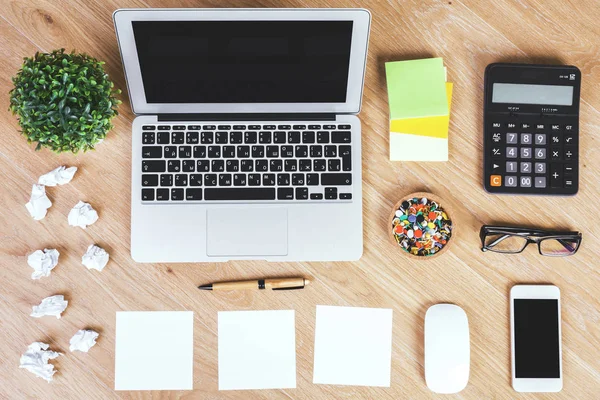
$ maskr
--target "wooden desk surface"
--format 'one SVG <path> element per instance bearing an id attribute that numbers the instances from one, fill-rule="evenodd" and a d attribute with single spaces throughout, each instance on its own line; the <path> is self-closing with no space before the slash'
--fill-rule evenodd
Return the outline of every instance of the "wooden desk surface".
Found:
<path id="1" fill-rule="evenodd" d="M 467 310 L 471 331 L 471 376 L 467 389 L 449 398 L 484 399 L 540 398 L 597 399 L 600 395 L 600 268 L 598 258 L 600 230 L 598 214 L 600 131 L 600 8 L 595 0 L 467 1 L 307 1 L 77 0 L 5 0 L 0 10 L 0 136 L 0 298 L 0 398 L 76 399 L 149 398 L 315 399 L 319 398 L 410 399 L 435 398 L 425 385 L 423 367 L 423 319 L 426 308 L 437 302 L 453 302 Z M 95 152 L 77 155 L 56 155 L 46 150 L 35 152 L 19 134 L 16 120 L 7 110 L 11 80 L 25 57 L 63 47 L 83 51 L 106 61 L 106 69 L 118 88 L 126 88 L 111 18 L 114 9 L 129 7 L 328 7 L 369 7 L 373 14 L 365 91 L 361 116 L 363 130 L 364 256 L 354 263 L 296 263 L 232 262 L 224 264 L 135 264 L 129 254 L 131 124 L 133 117 L 125 92 L 114 130 Z M 500 61 L 564 63 L 578 66 L 582 70 L 580 192 L 575 198 L 490 196 L 482 189 L 482 109 L 483 75 L 486 64 Z M 450 161 L 446 163 L 389 162 L 388 157 L 388 111 L 384 72 L 384 61 L 442 56 L 448 68 L 448 80 L 455 83 L 450 129 Z M 193 310 L 195 314 L 194 392 L 114 392 L 115 310 Z M 288 390 L 217 392 L 217 310 L 295 309 L 297 333 L 297 389 Z M 391 388 L 344 387 L 312 384 L 315 305 L 387 307 L 394 309 L 392 379 Z M 510 370 L 508 296 L 511 285 L 524 282 L 553 283 L 562 289 L 564 386 L 562 393 L 544 396 L 519 395 L 511 389 Z M 451 251 L 429 262 L 416 262 L 401 256 L 389 242 L 385 229 L 390 209 L 400 196 L 422 189 L 444 197 L 455 207 L 458 236 Z M 574 257 L 555 259 L 540 256 L 532 247 L 517 257 L 480 252 L 478 234 L 481 224 L 497 222 L 575 229 L 583 232 L 583 247 Z M 294 275 L 309 275 L 316 282 L 304 291 L 207 293 L 196 290 L 195 285 L 219 280 Z M 72 184 L 48 190 L 54 203 L 44 221 L 33 221 L 24 207 L 37 176 L 65 163 L 80 168 Z M 51 385 L 18 367 L 20 356 L 32 341 L 43 341 L 65 354 L 53 362 L 59 370 Z M 43 247 L 56 247 L 61 253 L 59 265 L 48 278 L 32 282 L 25 255 Z M 29 317 L 32 306 L 48 295 L 64 293 L 70 303 L 62 319 Z M 89 201 L 101 214 L 98 222 L 86 230 L 68 227 L 66 214 L 79 199 Z M 101 333 L 98 344 L 88 354 L 68 352 L 68 340 L 78 329 L 90 327 Z M 91 242 L 108 249 L 112 259 L 103 272 L 88 271 L 79 261 Z"/>

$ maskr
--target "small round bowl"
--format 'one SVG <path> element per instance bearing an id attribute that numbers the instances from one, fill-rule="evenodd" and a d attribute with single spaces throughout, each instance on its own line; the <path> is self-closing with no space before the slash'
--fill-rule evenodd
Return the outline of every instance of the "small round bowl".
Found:
<path id="1" fill-rule="evenodd" d="M 402 197 L 395 205 L 390 216 L 386 222 L 386 224 L 388 231 L 388 235 L 393 244 L 401 253 L 414 259 L 421 259 L 421 260 L 434 258 L 447 251 L 447 250 L 453 242 L 456 236 L 456 226 L 455 222 L 452 218 L 454 214 L 451 206 L 438 196 L 430 193 L 422 192 L 415 192 Z M 436 253 L 429 255 L 417 255 L 405 250 L 397 241 L 392 226 L 392 222 L 396 216 L 396 212 L 404 201 L 414 198 L 420 198 L 418 199 L 426 198 L 430 201 L 436 202 L 451 222 L 451 234 L 444 245 Z"/>

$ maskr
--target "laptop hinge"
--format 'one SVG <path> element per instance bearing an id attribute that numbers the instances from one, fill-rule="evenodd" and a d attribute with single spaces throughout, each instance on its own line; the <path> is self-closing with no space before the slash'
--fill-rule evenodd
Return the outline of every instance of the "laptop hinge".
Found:
<path id="1" fill-rule="evenodd" d="M 337 114 L 321 113 L 263 113 L 259 114 L 255 113 L 241 114 L 224 114 L 158 114 L 158 121 L 335 121 Z"/>

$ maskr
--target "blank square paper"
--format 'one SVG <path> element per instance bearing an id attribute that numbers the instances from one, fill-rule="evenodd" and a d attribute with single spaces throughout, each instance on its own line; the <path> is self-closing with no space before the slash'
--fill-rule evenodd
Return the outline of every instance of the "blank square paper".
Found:
<path id="1" fill-rule="evenodd" d="M 316 314 L 314 370 L 313 383 L 322 384 L 389 387 L 391 374 L 392 328 L 392 309 L 317 306 Z"/>
<path id="2" fill-rule="evenodd" d="M 193 386 L 193 312 L 189 311 L 161 312 L 116 312 L 115 374 L 115 390 L 191 390 Z"/>
<path id="3" fill-rule="evenodd" d="M 242 311 L 218 312 L 218 370 L 219 390 L 270 389 L 295 388 L 296 384 L 295 312 L 293 310 L 275 310 L 271 311 Z"/>

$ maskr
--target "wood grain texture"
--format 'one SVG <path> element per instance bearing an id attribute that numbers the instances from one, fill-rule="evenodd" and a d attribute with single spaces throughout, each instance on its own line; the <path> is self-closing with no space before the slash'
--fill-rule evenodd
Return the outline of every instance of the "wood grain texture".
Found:
<path id="1" fill-rule="evenodd" d="M 148 0 L 3 0 L 0 11 L 0 223 L 0 399 L 109 399 L 114 398 L 151 399 L 284 399 L 359 398 L 363 399 L 436 398 L 426 387 L 423 374 L 423 320 L 426 308 L 438 302 L 455 302 L 467 311 L 471 330 L 471 375 L 469 385 L 460 394 L 438 398 L 475 399 L 596 399 L 600 397 L 600 281 L 599 265 L 600 227 L 598 222 L 600 127 L 600 9 L 596 0 L 392 1 L 242 0 L 238 1 Z M 83 51 L 106 61 L 106 69 L 118 88 L 126 88 L 111 18 L 114 9 L 129 7 L 366 7 L 373 13 L 363 108 L 360 116 L 363 128 L 364 256 L 354 263 L 290 263 L 234 262 L 222 264 L 135 264 L 129 256 L 130 128 L 133 116 L 125 93 L 113 133 L 95 151 L 78 155 L 56 155 L 46 150 L 35 152 L 19 134 L 16 120 L 7 110 L 11 79 L 25 56 L 62 47 Z M 556 62 L 578 65 L 582 72 L 580 192 L 575 198 L 490 196 L 482 189 L 482 110 L 483 74 L 486 64 L 499 61 Z M 444 57 L 449 80 L 455 84 L 450 130 L 450 160 L 446 163 L 389 162 L 388 157 L 388 112 L 383 62 L 433 56 Z M 115 312 L 119 310 L 193 310 L 195 314 L 194 392 L 114 392 Z M 217 391 L 217 310 L 296 309 L 298 388 L 291 390 L 224 392 Z M 317 304 L 393 308 L 394 314 L 391 388 L 344 387 L 312 384 L 315 308 Z M 553 283 L 562 289 L 564 386 L 562 393 L 547 395 L 519 395 L 510 388 L 508 296 L 511 285 L 524 282 Z M 427 263 L 399 256 L 387 236 L 388 217 L 394 204 L 404 195 L 416 191 L 434 192 L 451 204 L 459 228 L 451 250 Z M 480 252 L 478 232 L 483 223 L 510 223 L 582 230 L 583 246 L 575 256 L 561 259 L 542 257 L 530 248 L 518 257 Z M 54 204 L 43 222 L 32 221 L 24 207 L 36 177 L 60 165 L 74 165 L 80 168 L 72 184 L 47 190 Z M 260 291 L 200 292 L 195 286 L 206 282 L 304 275 L 314 282 L 304 290 L 287 292 Z M 52 349 L 66 353 L 54 362 L 59 372 L 51 385 L 18 368 L 19 357 L 32 341 L 47 341 Z M 62 255 L 51 277 L 32 282 L 25 255 L 43 247 L 56 247 Z M 63 293 L 70 303 L 62 319 L 28 317 L 32 306 L 48 295 Z M 78 200 L 89 201 L 99 212 L 101 220 L 86 230 L 67 226 L 67 213 Z M 112 259 L 103 272 L 88 271 L 79 261 L 90 243 L 96 243 L 109 251 Z M 89 353 L 68 353 L 69 338 L 79 329 L 90 327 L 101 333 L 97 344 Z"/>

